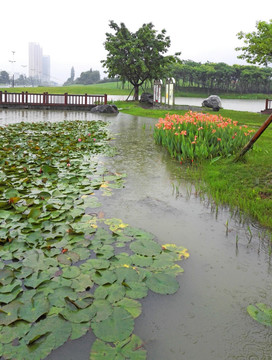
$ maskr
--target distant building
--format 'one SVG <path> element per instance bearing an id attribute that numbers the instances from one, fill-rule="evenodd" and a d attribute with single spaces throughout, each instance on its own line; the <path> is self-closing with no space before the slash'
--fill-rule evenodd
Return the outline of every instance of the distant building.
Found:
<path id="1" fill-rule="evenodd" d="M 50 82 L 50 57 L 48 56 L 43 56 L 43 52 L 42 49 L 38 43 L 31 42 L 30 44 L 29 42 L 29 77 L 40 83 L 41 82 Z"/>

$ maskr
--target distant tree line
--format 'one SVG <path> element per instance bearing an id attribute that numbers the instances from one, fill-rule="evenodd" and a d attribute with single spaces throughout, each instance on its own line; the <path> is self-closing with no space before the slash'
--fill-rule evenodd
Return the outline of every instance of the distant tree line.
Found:
<path id="1" fill-rule="evenodd" d="M 71 75 L 63 85 L 67 85 L 78 84 L 86 85 L 98 83 L 100 80 L 100 72 L 97 70 L 92 70 L 92 67 L 89 71 L 83 72 L 81 73 L 79 77 L 75 79 L 75 71 L 73 66 L 71 69 Z"/>
<path id="2" fill-rule="evenodd" d="M 176 81 L 176 89 L 187 88 L 194 88 L 203 89 L 203 91 L 231 92 L 244 93 L 271 93 L 272 89 L 272 67 L 260 67 L 252 65 L 232 65 L 232 66 L 222 62 L 217 63 L 207 62 L 204 64 L 190 60 L 182 60 L 178 63 L 172 64 L 169 72 Z"/>

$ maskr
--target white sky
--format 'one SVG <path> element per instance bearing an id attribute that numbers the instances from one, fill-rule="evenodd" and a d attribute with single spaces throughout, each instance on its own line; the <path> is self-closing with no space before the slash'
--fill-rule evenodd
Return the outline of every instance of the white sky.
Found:
<path id="1" fill-rule="evenodd" d="M 0 19 L 1 28 L 0 43 L 0 71 L 17 72 L 28 74 L 28 68 L 21 65 L 28 65 L 28 42 L 38 42 L 43 50 L 43 55 L 49 55 L 51 60 L 51 79 L 60 83 L 64 82 L 70 76 L 72 65 L 75 69 L 75 76 L 78 77 L 82 71 L 86 71 L 90 69 L 99 70 L 102 78 L 105 76 L 100 61 L 107 58 L 103 44 L 106 38 L 105 33 L 110 32 L 109 21 L 113 20 L 119 24 L 123 21 L 129 30 L 134 32 L 145 23 L 152 22 L 156 30 L 166 29 L 166 35 L 170 36 L 171 42 L 170 54 L 181 51 L 180 59 L 189 59 L 201 62 L 224 62 L 228 64 L 247 64 L 237 58 L 238 53 L 234 48 L 244 43 L 235 36 L 239 31 L 250 32 L 255 31 L 256 21 L 261 20 L 267 21 L 272 18 L 272 0 L 230 0 L 226 1 L 214 0 L 168 0 L 164 1 L 156 0 L 60 0 L 0 0 L 0 7 L 1 14 Z M 15 51 L 14 58 L 16 62 L 12 65 L 9 61 L 13 59 L 11 51 Z"/>

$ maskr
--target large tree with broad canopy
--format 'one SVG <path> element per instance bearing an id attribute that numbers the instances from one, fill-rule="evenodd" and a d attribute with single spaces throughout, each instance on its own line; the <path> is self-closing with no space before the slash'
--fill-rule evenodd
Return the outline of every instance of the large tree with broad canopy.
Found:
<path id="1" fill-rule="evenodd" d="M 244 52 L 237 58 L 244 59 L 249 63 L 263 65 L 267 66 L 270 62 L 272 65 L 272 19 L 268 22 L 262 21 L 258 21 L 256 24 L 257 31 L 253 31 L 252 33 L 245 33 L 241 31 L 237 35 L 240 40 L 244 40 L 245 46 L 237 47 L 236 50 Z"/>
<path id="2" fill-rule="evenodd" d="M 167 70 L 169 65 L 177 60 L 178 53 L 172 56 L 165 56 L 171 44 L 169 36 L 166 36 L 166 30 L 162 30 L 159 34 L 155 29 L 153 23 L 144 24 L 134 33 L 128 30 L 124 23 L 117 25 L 114 21 L 110 21 L 110 27 L 115 33 L 106 33 L 106 39 L 104 46 L 108 53 L 106 60 L 101 61 L 103 65 L 107 70 L 109 78 L 113 78 L 119 76 L 122 81 L 128 81 L 134 86 L 134 99 L 138 101 L 139 93 L 139 87 L 147 80 L 159 79 L 167 76 Z"/>

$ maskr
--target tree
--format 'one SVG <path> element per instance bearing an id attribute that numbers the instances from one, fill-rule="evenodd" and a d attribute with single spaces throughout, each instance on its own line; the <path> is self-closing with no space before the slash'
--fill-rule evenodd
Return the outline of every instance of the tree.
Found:
<path id="1" fill-rule="evenodd" d="M 128 81 L 134 86 L 134 99 L 138 101 L 139 91 L 139 87 L 147 80 L 152 80 L 161 78 L 165 76 L 168 65 L 176 60 L 177 53 L 175 56 L 164 56 L 171 44 L 170 38 L 166 34 L 164 29 L 158 35 L 152 23 L 144 24 L 134 33 L 128 30 L 124 23 L 121 23 L 119 27 L 114 21 L 110 21 L 109 27 L 116 33 L 106 33 L 106 39 L 104 46 L 108 54 L 106 60 L 102 60 L 103 67 L 107 68 L 108 76 L 112 78 L 119 76 L 122 81 Z"/>
<path id="2" fill-rule="evenodd" d="M 0 74 L 0 83 L 4 84 L 8 84 L 10 81 L 8 72 L 4 71 L 1 71 Z"/>
<path id="3" fill-rule="evenodd" d="M 257 31 L 253 31 L 252 33 L 245 33 L 241 31 L 237 35 L 239 40 L 244 40 L 245 46 L 238 47 L 234 50 L 243 51 L 243 54 L 239 55 L 238 58 L 244 59 L 249 63 L 254 64 L 258 64 L 267 66 L 270 63 L 272 63 L 272 18 L 269 22 L 261 21 L 257 22 L 256 25 Z"/>
<path id="4" fill-rule="evenodd" d="M 100 74 L 98 70 L 93 71 L 91 68 L 89 71 L 83 72 L 80 75 L 75 81 L 75 83 L 79 84 L 83 84 L 85 85 L 97 83 L 100 79 Z"/>

